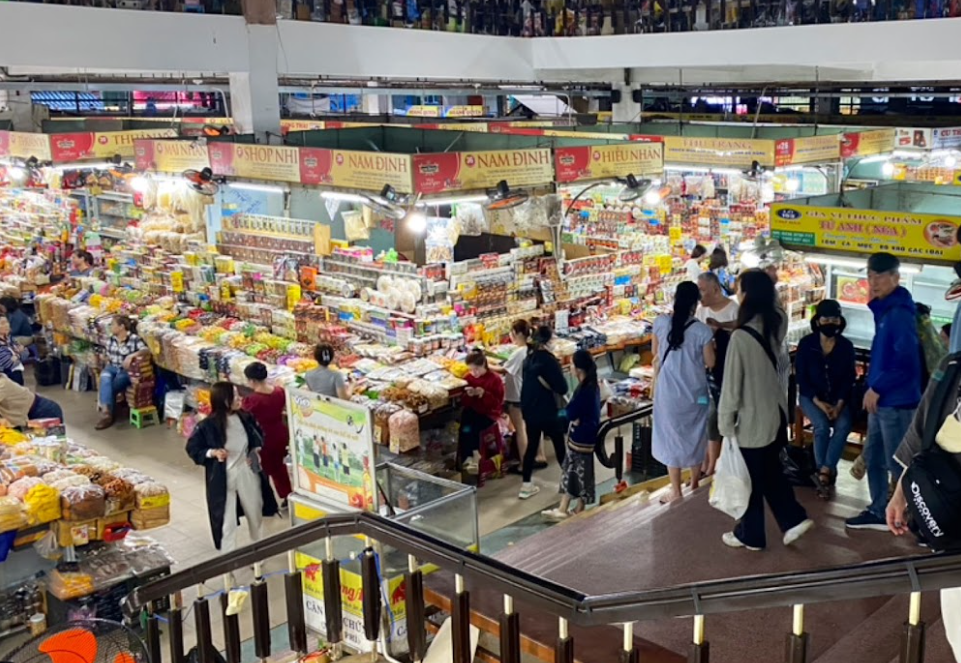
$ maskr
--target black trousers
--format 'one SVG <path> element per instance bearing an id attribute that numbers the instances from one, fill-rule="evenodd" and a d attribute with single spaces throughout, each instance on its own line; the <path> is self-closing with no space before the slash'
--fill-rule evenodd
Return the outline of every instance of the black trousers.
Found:
<path id="1" fill-rule="evenodd" d="M 563 464 L 566 452 L 564 420 L 556 416 L 554 419 L 545 421 L 533 421 L 525 419 L 525 425 L 528 441 L 527 448 L 523 459 L 522 472 L 524 482 L 529 483 L 532 479 L 533 469 L 542 435 L 548 435 L 553 445 L 558 463 Z"/>
<path id="2" fill-rule="evenodd" d="M 492 420 L 471 409 L 465 408 L 462 411 L 460 424 L 458 445 L 459 451 L 459 456 L 458 461 L 460 462 L 471 457 L 475 451 L 479 450 L 480 434 L 495 423 Z"/>
<path id="3" fill-rule="evenodd" d="M 776 441 L 766 447 L 753 449 L 741 449 L 752 483 L 752 490 L 747 509 L 741 520 L 735 529 L 735 534 L 741 542 L 747 546 L 765 548 L 766 542 L 764 501 L 768 503 L 781 531 L 785 532 L 807 519 L 806 510 L 796 500 L 792 486 L 784 475 L 780 457 L 780 449 L 784 446 Z"/>

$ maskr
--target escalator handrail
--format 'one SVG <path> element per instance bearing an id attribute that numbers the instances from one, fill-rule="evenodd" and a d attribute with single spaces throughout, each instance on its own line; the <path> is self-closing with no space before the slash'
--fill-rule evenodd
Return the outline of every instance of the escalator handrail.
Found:
<path id="1" fill-rule="evenodd" d="M 652 415 L 653 403 L 646 403 L 638 409 L 603 421 L 598 431 L 595 444 L 595 456 L 605 468 L 617 470 L 616 464 L 624 459 L 618 459 L 608 454 L 606 446 L 606 438 L 611 431 L 623 425 L 629 424 Z"/>

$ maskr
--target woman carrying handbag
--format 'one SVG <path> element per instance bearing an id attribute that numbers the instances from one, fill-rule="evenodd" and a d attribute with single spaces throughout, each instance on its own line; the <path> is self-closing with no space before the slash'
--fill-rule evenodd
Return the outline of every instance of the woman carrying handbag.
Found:
<path id="1" fill-rule="evenodd" d="M 222 552 L 231 552 L 237 548 L 237 536 L 240 515 L 246 516 L 251 541 L 258 541 L 262 535 L 262 517 L 276 515 L 278 511 L 277 503 L 260 463 L 260 451 L 263 445 L 263 433 L 253 416 L 241 410 L 241 400 L 230 382 L 217 382 L 211 388 L 211 414 L 197 426 L 187 443 L 186 450 L 192 461 L 205 467 L 205 481 L 209 520 L 216 549 Z"/>

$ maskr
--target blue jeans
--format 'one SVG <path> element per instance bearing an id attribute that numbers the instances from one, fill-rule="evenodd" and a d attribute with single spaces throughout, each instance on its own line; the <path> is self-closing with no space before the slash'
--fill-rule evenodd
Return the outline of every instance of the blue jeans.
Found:
<path id="1" fill-rule="evenodd" d="M 853 425 L 850 406 L 844 407 L 837 420 L 831 422 L 823 411 L 809 398 L 800 395 L 800 402 L 805 416 L 811 421 L 814 433 L 814 452 L 818 470 L 826 467 L 835 472 Z"/>
<path id="2" fill-rule="evenodd" d="M 121 367 L 111 365 L 104 368 L 100 375 L 99 394 L 99 403 L 102 409 L 108 412 L 112 413 L 116 403 L 116 395 L 127 389 L 131 384 L 130 377 L 126 370 Z"/>
<path id="3" fill-rule="evenodd" d="M 59 419 L 61 423 L 65 423 L 61 406 L 57 403 L 41 396 L 37 395 L 28 413 L 29 420 L 40 419 Z"/>
<path id="4" fill-rule="evenodd" d="M 913 419 L 915 409 L 899 409 L 882 407 L 876 414 L 869 414 L 867 443 L 864 450 L 864 458 L 869 485 L 871 501 L 868 511 L 880 518 L 884 519 L 888 500 L 890 474 L 897 478 L 901 476 L 902 468 L 894 459 L 894 455 Z"/>

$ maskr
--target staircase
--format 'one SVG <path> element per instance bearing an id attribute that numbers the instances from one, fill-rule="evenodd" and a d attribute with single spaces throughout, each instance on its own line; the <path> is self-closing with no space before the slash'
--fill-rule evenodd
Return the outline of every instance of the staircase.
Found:
<path id="1" fill-rule="evenodd" d="M 756 574 L 841 566 L 870 560 L 923 554 L 912 540 L 898 539 L 881 532 L 846 532 L 843 520 L 858 513 L 864 501 L 843 493 L 828 504 L 815 499 L 811 490 L 797 489 L 797 494 L 819 526 L 792 548 L 784 548 L 769 513 L 767 550 L 760 553 L 728 549 L 719 541 L 722 533 L 731 529 L 734 522 L 707 504 L 707 486 L 671 505 L 659 505 L 658 495 L 643 495 L 590 510 L 502 551 L 496 559 L 517 568 L 584 592 L 612 592 L 649 589 Z M 908 610 L 907 596 L 867 598 L 808 606 L 805 612 L 805 630 L 811 634 L 807 652 L 812 663 L 875 663 L 896 656 Z M 769 663 L 783 659 L 786 628 L 793 618 L 790 607 L 721 614 L 708 618 L 706 630 L 712 661 L 724 663 Z M 693 637 L 689 620 L 669 619 L 637 623 L 634 636 L 665 651 L 685 657 Z M 928 630 L 929 662 L 947 663 L 952 660 L 941 624 Z M 922 620 L 929 625 L 939 623 L 941 611 L 937 592 L 926 594 L 922 602 Z M 601 663 L 605 659 L 587 654 L 582 663 Z M 947 658 L 931 658 L 935 649 L 947 651 Z"/>
<path id="2" fill-rule="evenodd" d="M 955 586 L 961 576 L 961 554 L 929 556 L 912 542 L 873 532 L 846 533 L 842 519 L 854 514 L 864 502 L 847 494 L 823 504 L 805 490 L 798 493 L 820 527 L 788 550 L 775 537 L 764 552 L 727 549 L 719 540 L 733 521 L 709 507 L 705 488 L 678 502 L 662 506 L 655 496 L 640 495 L 594 509 L 531 537 L 490 558 L 469 552 L 398 522 L 367 513 L 341 514 L 301 526 L 139 588 L 124 600 L 125 615 L 134 620 L 151 602 L 296 549 L 357 536 L 407 555 L 411 570 L 406 576 L 407 643 L 420 661 L 427 644 L 427 605 L 434 604 L 451 613 L 452 663 L 471 663 L 469 636 L 472 624 L 488 634 L 484 640 L 494 651 L 483 652 L 477 660 L 506 663 L 539 660 L 555 663 L 682 663 L 711 661 L 719 663 L 948 663 L 953 660 L 940 619 L 936 589 Z M 268 584 L 255 581 L 245 621 L 252 617 L 257 659 L 271 659 L 283 648 L 306 654 L 313 641 L 306 632 L 301 569 L 291 567 L 283 576 L 284 603 L 269 610 Z M 385 622 L 376 550 L 367 547 L 358 558 L 362 579 L 362 639 L 380 643 Z M 322 598 L 315 598 L 309 610 L 324 609 L 332 643 L 343 642 L 342 589 L 337 559 L 331 556 L 311 572 L 326 579 Z M 170 628 L 169 648 L 161 646 L 160 618 L 173 625 L 182 622 L 183 610 L 156 616 L 147 611 L 147 640 L 155 663 L 184 663 L 184 636 Z M 189 607 L 198 642 L 213 643 L 212 614 L 220 610 L 219 602 L 200 598 Z M 239 618 L 221 620 L 229 663 L 241 663 Z M 905 627 L 910 595 L 921 600 L 921 620 L 929 625 L 924 644 L 918 626 Z M 280 615 L 288 624 L 285 642 L 271 642 L 269 627 Z M 213 663 L 215 658 L 202 656 L 200 663 Z M 435 566 L 441 570 L 427 575 L 425 569 Z"/>

